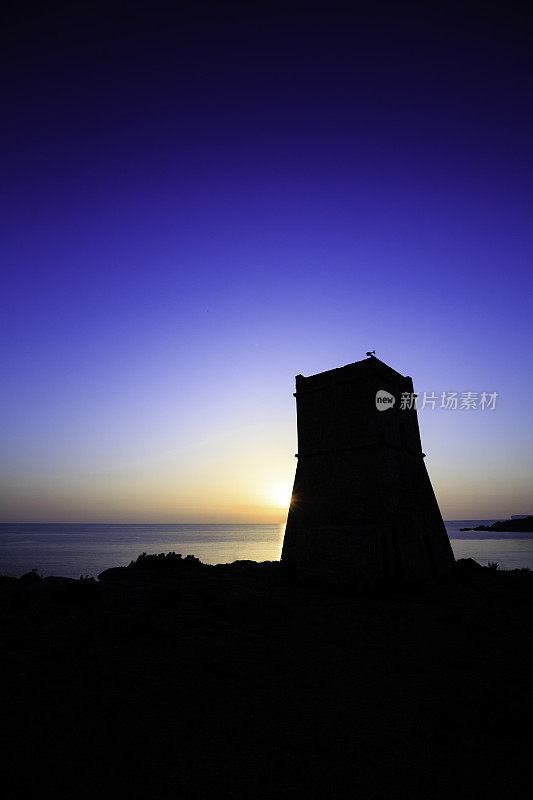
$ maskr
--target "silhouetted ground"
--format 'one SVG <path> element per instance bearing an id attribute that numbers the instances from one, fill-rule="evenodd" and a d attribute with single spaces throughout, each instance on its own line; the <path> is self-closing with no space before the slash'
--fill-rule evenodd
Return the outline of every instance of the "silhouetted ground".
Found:
<path id="1" fill-rule="evenodd" d="M 1 579 L 3 656 L 2 753 L 6 761 L 1 784 L 9 798 L 52 792 L 53 797 L 87 798 L 118 797 L 177 798 L 244 797 L 367 798 L 521 797 L 531 754 L 531 667 L 529 652 L 533 590 L 533 573 L 522 571 L 503 573 L 461 562 L 449 582 L 434 587 L 380 590 L 365 595 L 284 584 L 278 563 L 241 562 L 214 567 L 168 559 L 143 559 L 134 567 L 107 571 L 100 582 L 50 578 Z"/>

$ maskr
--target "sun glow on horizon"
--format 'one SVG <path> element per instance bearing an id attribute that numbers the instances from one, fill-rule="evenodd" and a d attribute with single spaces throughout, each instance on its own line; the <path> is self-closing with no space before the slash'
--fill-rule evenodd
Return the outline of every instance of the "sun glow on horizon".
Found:
<path id="1" fill-rule="evenodd" d="M 292 488 L 292 484 L 283 481 L 279 481 L 268 486 L 266 494 L 266 498 L 269 506 L 282 509 L 288 509 L 291 500 Z"/>

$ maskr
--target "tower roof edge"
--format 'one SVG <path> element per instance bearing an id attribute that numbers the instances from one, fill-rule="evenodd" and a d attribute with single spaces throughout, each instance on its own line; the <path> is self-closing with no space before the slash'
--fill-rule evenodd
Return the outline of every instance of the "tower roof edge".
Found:
<path id="1" fill-rule="evenodd" d="M 358 378 L 362 378 L 371 374 L 376 374 L 380 375 L 385 379 L 391 380 L 397 383 L 402 383 L 410 378 L 403 375 L 379 359 L 372 355 L 371 357 L 336 368 L 312 375 L 306 376 L 300 374 L 296 376 L 296 385 L 298 390 L 312 389 Z"/>

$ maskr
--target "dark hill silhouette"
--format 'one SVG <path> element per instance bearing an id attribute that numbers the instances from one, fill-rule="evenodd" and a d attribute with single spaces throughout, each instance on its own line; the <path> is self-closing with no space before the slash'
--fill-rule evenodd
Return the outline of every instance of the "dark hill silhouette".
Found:
<path id="1" fill-rule="evenodd" d="M 512 532 L 533 532 L 533 516 L 528 516 L 524 518 L 504 520 L 505 521 L 497 521 L 489 526 L 483 525 L 472 528 L 460 528 L 461 531 L 466 531 L 470 530 L 479 531 Z"/>
<path id="2" fill-rule="evenodd" d="M 467 794 L 499 799 L 523 797 L 522 774 L 530 754 L 531 689 L 529 648 L 533 594 L 533 574 L 525 571 L 503 573 L 460 560 L 445 583 L 358 592 L 289 583 L 279 562 L 209 566 L 173 555 L 143 556 L 128 567 L 106 570 L 99 581 L 60 578 L 0 579 L 2 660 L 3 791 L 11 799 L 51 794 L 54 798 L 156 798 L 283 797 L 450 798 Z"/>

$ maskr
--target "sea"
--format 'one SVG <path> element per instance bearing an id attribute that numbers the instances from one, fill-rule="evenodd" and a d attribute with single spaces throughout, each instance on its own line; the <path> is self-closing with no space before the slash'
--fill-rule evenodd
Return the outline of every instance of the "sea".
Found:
<path id="1" fill-rule="evenodd" d="M 34 569 L 42 576 L 52 575 L 78 578 L 82 575 L 95 577 L 109 567 L 127 565 L 141 553 L 159 553 L 173 551 L 184 555 L 194 555 L 207 564 L 229 563 L 238 560 L 262 561 L 279 559 L 284 535 L 285 524 L 59 524 L 51 523 L 25 524 L 0 524 L 0 574 L 17 577 Z M 533 569 L 533 533 L 496 533 L 467 531 L 461 532 L 459 528 L 490 524 L 496 520 L 453 520 L 445 523 L 456 559 L 471 557 L 481 564 L 496 563 L 504 570 L 526 568 Z"/>

